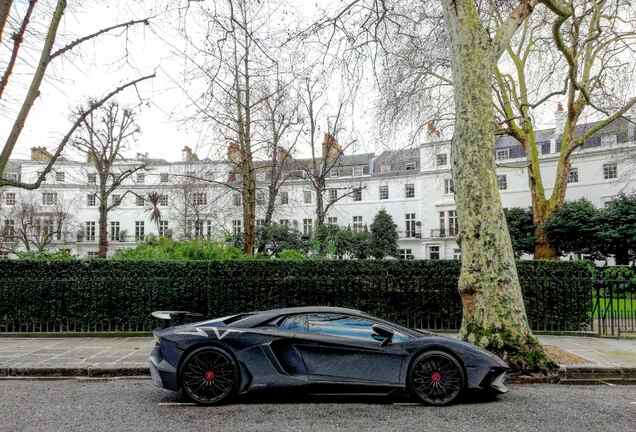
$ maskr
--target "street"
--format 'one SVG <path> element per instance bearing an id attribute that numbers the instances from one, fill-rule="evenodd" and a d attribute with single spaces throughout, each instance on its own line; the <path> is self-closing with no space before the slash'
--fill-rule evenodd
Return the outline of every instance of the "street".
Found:
<path id="1" fill-rule="evenodd" d="M 301 398 L 267 394 L 245 398 L 238 403 L 220 407 L 201 407 L 180 403 L 175 394 L 153 387 L 149 380 L 137 379 L 103 381 L 61 380 L 42 381 L 5 379 L 0 382 L 0 431 L 20 432 L 25 431 L 184 431 L 188 430 L 249 431 L 289 430 L 294 431 L 376 431 L 380 430 L 480 431 L 633 431 L 636 417 L 636 386 L 582 386 L 536 385 L 512 386 L 510 392 L 493 401 L 483 401 L 474 396 L 456 406 L 438 408 L 412 404 L 399 399 L 371 398 Z"/>

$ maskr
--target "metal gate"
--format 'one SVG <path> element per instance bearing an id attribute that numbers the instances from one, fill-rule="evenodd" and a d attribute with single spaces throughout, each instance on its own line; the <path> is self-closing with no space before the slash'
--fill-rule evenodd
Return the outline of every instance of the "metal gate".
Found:
<path id="1" fill-rule="evenodd" d="M 636 334 L 636 281 L 628 279 L 626 280 L 620 280 L 604 279 L 600 276 L 595 283 L 595 289 L 593 301 L 592 318 L 592 322 L 593 330 L 602 336 L 612 336 L 619 337 L 622 335 Z"/>

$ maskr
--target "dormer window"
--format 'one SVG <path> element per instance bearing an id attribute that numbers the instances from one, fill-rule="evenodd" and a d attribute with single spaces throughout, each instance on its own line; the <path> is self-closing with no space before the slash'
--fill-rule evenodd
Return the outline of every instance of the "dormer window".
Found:
<path id="1" fill-rule="evenodd" d="M 496 160 L 503 160 L 510 159 L 510 149 L 508 148 L 504 149 L 498 149 L 496 152 Z"/>
<path id="2" fill-rule="evenodd" d="M 417 166 L 416 162 L 414 161 L 408 161 L 404 163 L 404 170 L 408 171 L 415 170 L 416 170 Z"/>
<path id="3" fill-rule="evenodd" d="M 448 157 L 446 153 L 441 153 L 436 155 L 436 166 L 438 167 L 442 167 L 447 166 L 448 162 Z"/>
<path id="4" fill-rule="evenodd" d="M 616 145 L 617 141 L 617 136 L 614 134 L 607 134 L 609 135 L 605 135 L 601 136 L 601 145 L 604 146 L 609 146 Z"/>

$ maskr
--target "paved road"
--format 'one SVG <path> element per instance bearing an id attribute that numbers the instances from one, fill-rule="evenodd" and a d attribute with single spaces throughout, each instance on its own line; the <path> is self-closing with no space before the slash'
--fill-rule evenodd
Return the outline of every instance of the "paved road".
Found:
<path id="1" fill-rule="evenodd" d="M 475 397 L 457 406 L 437 408 L 390 401 L 385 399 L 351 399 L 329 400 L 262 395 L 232 405 L 210 408 L 179 404 L 173 394 L 153 387 L 148 380 L 82 381 L 24 381 L 0 379 L 0 431 L 20 432 L 25 431 L 109 431 L 344 431 L 516 431 L 628 431 L 633 432 L 636 421 L 636 386 L 513 386 L 511 392 L 494 401 L 483 401 Z"/>

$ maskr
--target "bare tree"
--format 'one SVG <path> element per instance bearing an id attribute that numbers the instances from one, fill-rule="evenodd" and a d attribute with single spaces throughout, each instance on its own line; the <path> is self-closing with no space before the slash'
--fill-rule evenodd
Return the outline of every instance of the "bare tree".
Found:
<path id="1" fill-rule="evenodd" d="M 496 107 L 504 132 L 516 138 L 521 144 L 527 156 L 534 222 L 536 226 L 535 259 L 555 259 L 558 253 L 545 234 L 543 226 L 550 216 L 564 204 L 572 155 L 594 135 L 629 111 L 636 103 L 632 88 L 625 85 L 634 81 L 634 69 L 625 63 L 635 54 L 634 42 L 636 38 L 636 6 L 629 0 L 562 0 L 551 9 L 556 13 L 535 14 L 534 19 L 526 21 L 520 34 L 506 50 L 505 56 L 513 72 L 507 73 L 501 66 L 495 70 Z M 559 101 L 559 109 L 563 114 L 562 124 L 557 125 L 557 147 L 559 155 L 555 179 L 548 195 L 539 159 L 541 152 L 535 119 L 546 105 L 555 105 L 555 98 L 565 98 L 565 108 Z M 592 127 L 580 128 L 580 123 L 587 111 L 596 119 Z"/>
<path id="2" fill-rule="evenodd" d="M 74 220 L 70 211 L 65 202 L 58 202 L 51 206 L 40 204 L 31 197 L 25 195 L 18 197 L 14 206 L 0 208 L 0 214 L 4 220 L 2 229 L 0 231 L 0 251 L 7 253 L 14 253 L 21 250 L 29 252 L 42 252 L 48 249 L 56 242 L 64 242 L 71 231 Z"/>
<path id="3" fill-rule="evenodd" d="M 120 191 L 124 182 L 136 173 L 145 170 L 148 165 L 144 162 L 129 164 L 123 164 L 124 153 L 128 148 L 130 141 L 141 132 L 136 122 L 136 113 L 131 109 L 123 108 L 116 102 L 111 101 L 96 111 L 86 112 L 80 108 L 77 116 L 85 118 L 73 140 L 72 146 L 81 153 L 85 159 L 95 167 L 97 180 L 97 192 L 95 196 L 99 208 L 98 232 L 98 256 L 103 258 L 107 257 L 109 244 L 108 227 L 108 216 L 111 210 L 120 205 L 120 201 L 128 194 L 137 194 L 130 190 Z M 118 196 L 118 201 L 114 201 L 112 197 L 116 192 Z"/>
<path id="4" fill-rule="evenodd" d="M 328 109 L 326 102 L 322 100 L 323 93 L 321 89 L 322 79 L 305 78 L 301 95 L 302 104 L 305 110 L 305 124 L 307 139 L 307 146 L 310 152 L 310 158 L 308 162 L 302 161 L 299 164 L 316 195 L 316 227 L 318 228 L 324 225 L 328 210 L 338 201 L 356 192 L 359 187 L 345 187 L 345 193 L 341 194 L 335 199 L 324 200 L 327 187 L 327 180 L 342 161 L 345 151 L 354 144 L 355 140 L 350 141 L 344 145 L 340 145 L 337 140 L 342 128 L 342 118 L 345 101 L 340 101 L 335 115 L 331 117 L 325 114 Z M 319 136 L 319 122 L 325 122 L 327 127 L 322 141 Z"/>
<path id="5" fill-rule="evenodd" d="M 87 107 L 84 116 L 76 119 L 67 132 L 57 144 L 51 159 L 34 184 L 27 184 L 2 178 L 10 157 L 25 126 L 30 112 L 40 94 L 40 87 L 47 74 L 48 68 L 52 61 L 78 46 L 105 34 L 110 33 L 118 29 L 125 29 L 140 24 L 149 24 L 148 19 L 134 20 L 100 29 L 93 33 L 80 37 L 61 47 L 54 49 L 60 23 L 67 7 L 67 0 L 57 0 L 50 16 L 47 15 L 43 40 L 34 42 L 35 46 L 41 43 L 39 49 L 39 60 L 33 64 L 30 83 L 23 100 L 17 109 L 17 113 L 11 129 L 6 136 L 0 155 L 0 187 L 7 185 L 27 189 L 33 189 L 38 188 L 64 149 L 70 138 L 88 114 L 102 105 L 111 97 L 129 87 L 154 76 L 154 74 L 145 76 L 126 83 L 109 92 L 104 98 L 96 100 L 93 104 Z M 7 23 L 15 22 L 19 24 L 12 36 L 12 46 L 9 52 L 9 58 L 3 61 L 5 68 L 0 79 L 0 101 L 5 94 L 5 90 L 11 82 L 15 71 L 14 67 L 21 54 L 29 58 L 29 54 L 22 54 L 25 38 L 30 37 L 35 38 L 38 33 L 35 28 L 31 31 L 31 17 L 37 7 L 38 0 L 29 0 L 23 15 L 12 17 L 11 12 L 19 13 L 23 8 L 13 7 L 14 0 L 4 0 L 0 6 L 0 42 L 4 42 L 5 35 L 3 31 Z M 46 5 L 41 5 L 42 12 L 46 13 Z"/>

